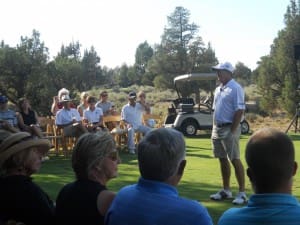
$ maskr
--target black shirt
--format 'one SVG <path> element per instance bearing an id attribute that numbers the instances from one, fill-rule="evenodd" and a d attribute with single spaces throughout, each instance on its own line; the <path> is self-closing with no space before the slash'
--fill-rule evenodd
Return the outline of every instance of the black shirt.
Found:
<path id="1" fill-rule="evenodd" d="M 37 185 L 33 182 L 31 178 L 26 176 L 20 175 L 14 175 L 12 176 L 8 176 L 0 179 L 0 217 L 2 221 L 13 220 L 20 222 L 22 222 L 27 225 L 50 225 L 54 225 L 54 207 L 53 203 L 49 198 L 47 194 Z"/>
<path id="2" fill-rule="evenodd" d="M 96 182 L 89 180 L 78 180 L 74 182 L 66 185 L 65 185 L 60 192 L 57 198 L 56 205 L 56 220 L 58 225 L 100 225 L 104 224 L 104 216 L 102 216 L 97 208 L 97 198 L 100 192 L 107 189 L 106 187 Z"/>

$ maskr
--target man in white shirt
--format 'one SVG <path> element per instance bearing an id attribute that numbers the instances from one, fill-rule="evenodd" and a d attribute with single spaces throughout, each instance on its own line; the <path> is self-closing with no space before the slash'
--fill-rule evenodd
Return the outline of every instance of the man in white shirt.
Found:
<path id="1" fill-rule="evenodd" d="M 71 108 L 71 101 L 72 101 L 69 96 L 70 95 L 63 95 L 61 99 L 60 103 L 63 104 L 63 108 L 59 110 L 56 114 L 55 123 L 59 128 L 63 128 L 64 132 L 64 135 L 70 137 L 78 137 L 84 133 L 88 132 L 86 128 L 82 125 L 80 115 L 77 109 Z"/>
<path id="2" fill-rule="evenodd" d="M 128 96 L 128 103 L 122 107 L 121 114 L 121 119 L 124 121 L 128 131 L 128 143 L 127 143 L 130 155 L 131 154 L 135 154 L 135 143 L 134 138 L 135 132 L 140 132 L 144 134 L 144 135 L 148 133 L 151 129 L 152 128 L 143 125 L 142 122 L 142 116 L 144 112 L 148 110 L 147 105 L 140 103 L 136 102 L 136 100 L 137 96 L 135 92 L 130 92 Z"/>
<path id="3" fill-rule="evenodd" d="M 232 164 L 235 171 L 235 175 L 239 186 L 239 191 L 232 203 L 235 204 L 245 204 L 247 201 L 247 197 L 245 191 L 245 173 L 243 165 L 240 159 L 239 139 L 241 132 L 241 127 L 240 123 L 245 109 L 245 96 L 243 88 L 232 78 L 234 68 L 228 61 L 217 65 L 211 68 L 217 73 L 218 80 L 220 81 L 220 85 L 216 89 L 214 95 L 213 107 L 214 113 L 214 122 L 211 136 L 214 156 L 219 159 L 222 178 L 223 188 L 215 194 L 210 195 L 210 199 L 218 201 L 224 199 L 232 198 L 232 193 L 230 189 L 230 180 L 231 168 L 230 163 Z"/>

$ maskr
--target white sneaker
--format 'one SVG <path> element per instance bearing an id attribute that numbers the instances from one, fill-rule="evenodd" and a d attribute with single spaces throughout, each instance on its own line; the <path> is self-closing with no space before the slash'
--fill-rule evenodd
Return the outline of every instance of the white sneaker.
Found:
<path id="1" fill-rule="evenodd" d="M 245 193 L 246 192 L 239 192 L 236 196 L 234 200 L 231 202 L 234 204 L 239 205 L 247 203 L 248 199 L 247 201 L 247 197 Z"/>
<path id="2" fill-rule="evenodd" d="M 232 198 L 232 194 L 231 191 L 222 189 L 223 190 L 221 190 L 215 194 L 210 195 L 210 198 L 213 200 L 217 200 L 215 201 L 226 199 Z"/>

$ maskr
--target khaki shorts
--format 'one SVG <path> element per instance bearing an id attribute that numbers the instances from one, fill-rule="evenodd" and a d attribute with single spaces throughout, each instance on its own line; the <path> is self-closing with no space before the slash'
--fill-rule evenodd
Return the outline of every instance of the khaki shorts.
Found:
<path id="1" fill-rule="evenodd" d="M 241 132 L 241 126 L 239 126 L 235 132 L 236 133 L 231 133 L 231 125 L 229 125 L 220 128 L 216 126 L 213 126 L 212 134 L 211 137 L 213 149 L 214 156 L 217 158 L 226 158 L 228 157 L 231 161 L 234 159 L 240 159 L 239 140 Z"/>
<path id="2" fill-rule="evenodd" d="M 69 137 L 76 137 L 80 136 L 80 133 L 77 126 L 73 124 L 72 124 L 68 126 L 63 128 L 64 130 L 64 136 Z"/>

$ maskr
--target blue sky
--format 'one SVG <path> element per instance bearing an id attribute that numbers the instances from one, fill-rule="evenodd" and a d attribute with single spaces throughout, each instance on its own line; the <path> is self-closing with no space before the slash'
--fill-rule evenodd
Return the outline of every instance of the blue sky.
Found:
<path id="1" fill-rule="evenodd" d="M 290 0 L 169 0 L 39 0 L 1 0 L 0 28 L 1 26 L 0 39 L 14 48 L 20 41 L 21 36 L 31 36 L 32 30 L 36 28 L 41 34 L 41 39 L 49 49 L 51 56 L 57 55 L 62 44 L 68 45 L 71 41 L 79 41 L 82 45 L 82 50 L 88 48 L 93 45 L 101 59 L 100 65 L 111 67 L 120 66 L 124 63 L 133 65 L 135 51 L 139 44 L 146 41 L 151 45 L 160 42 L 160 38 L 167 23 L 167 17 L 174 11 L 176 6 L 182 6 L 191 12 L 190 21 L 200 26 L 199 33 L 205 43 L 211 42 L 219 61 L 229 61 L 234 64 L 239 61 L 252 69 L 256 68 L 256 63 L 261 56 L 269 54 L 271 45 L 279 30 L 284 28 L 283 18 Z"/>

